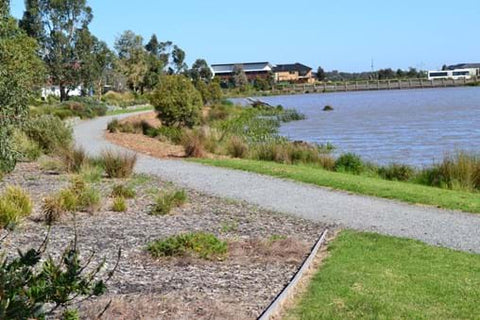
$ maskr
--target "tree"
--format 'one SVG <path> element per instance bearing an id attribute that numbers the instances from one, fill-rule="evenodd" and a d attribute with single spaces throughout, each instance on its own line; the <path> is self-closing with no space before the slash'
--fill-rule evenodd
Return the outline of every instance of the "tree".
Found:
<path id="1" fill-rule="evenodd" d="M 160 44 L 155 34 L 153 34 L 150 40 L 145 47 L 146 50 L 151 54 L 156 57 L 158 57 L 159 54 Z"/>
<path id="2" fill-rule="evenodd" d="M 197 59 L 193 64 L 191 69 L 189 73 L 190 73 L 190 76 L 194 82 L 201 80 L 207 83 L 209 83 L 213 77 L 213 73 L 210 67 L 206 61 L 207 60 L 201 59 Z"/>
<path id="3" fill-rule="evenodd" d="M 38 48 L 35 40 L 27 36 L 22 30 L 17 27 L 16 21 L 6 14 L 0 18 L 0 172 L 13 170 L 16 162 L 17 156 L 11 144 L 11 130 L 14 125 L 17 125 L 25 119 L 28 113 L 28 100 L 34 87 L 43 81 L 44 67 L 42 61 L 38 58 L 37 53 Z"/>
<path id="4" fill-rule="evenodd" d="M 8 0 L 0 0 L 0 17 L 7 17 L 9 15 L 10 9 L 10 1 Z"/>
<path id="5" fill-rule="evenodd" d="M 43 42 L 45 35 L 45 33 L 42 20 L 40 2 L 42 0 L 26 0 L 25 3 L 26 11 L 24 12 L 22 20 L 19 21 L 19 26 L 31 37 Z"/>
<path id="6" fill-rule="evenodd" d="M 76 46 L 79 37 L 78 33 L 87 28 L 93 17 L 92 10 L 86 3 L 86 0 L 68 0 L 64 1 L 52 0 L 42 0 L 38 1 L 27 1 L 26 12 L 21 24 L 27 31 L 35 33 L 38 41 L 41 47 L 41 54 L 48 68 L 51 81 L 60 86 L 61 98 L 62 101 L 68 99 L 68 91 L 73 88 L 77 87 L 80 83 L 78 72 L 81 66 Z M 43 33 L 36 29 L 39 24 L 38 18 L 41 17 L 41 24 L 43 27 Z M 35 17 L 32 22 L 31 17 Z"/>
<path id="7" fill-rule="evenodd" d="M 186 56 L 185 51 L 180 48 L 176 45 L 175 45 L 173 50 L 172 52 L 172 56 L 173 64 L 176 70 L 175 70 L 177 75 L 178 74 L 185 72 L 188 68 L 187 64 L 185 62 L 185 58 Z"/>
<path id="8" fill-rule="evenodd" d="M 119 58 L 117 62 L 117 66 L 122 73 L 126 76 L 128 85 L 136 92 L 143 91 L 145 78 L 149 69 L 147 58 L 148 60 L 148 54 L 144 47 L 142 37 L 129 30 L 123 33 L 115 42 L 115 48 Z"/>
<path id="9" fill-rule="evenodd" d="M 248 79 L 244 70 L 242 66 L 240 65 L 235 65 L 233 68 L 233 82 L 235 87 L 240 89 L 241 91 L 246 90 L 246 89 L 248 85 Z"/>
<path id="10" fill-rule="evenodd" d="M 320 65 L 317 70 L 317 80 L 322 81 L 324 81 L 326 77 L 326 75 L 324 70 Z"/>
<path id="11" fill-rule="evenodd" d="M 445 64 L 443 65 L 441 70 L 443 71 L 448 70 L 448 66 Z"/>
<path id="12" fill-rule="evenodd" d="M 201 116 L 202 98 L 200 94 L 195 88 L 189 79 L 182 75 L 170 75 L 162 77 L 159 85 L 151 95 L 150 100 L 151 104 L 155 107 L 159 117 L 164 125 L 169 126 L 183 126 L 192 127 L 198 124 Z"/>

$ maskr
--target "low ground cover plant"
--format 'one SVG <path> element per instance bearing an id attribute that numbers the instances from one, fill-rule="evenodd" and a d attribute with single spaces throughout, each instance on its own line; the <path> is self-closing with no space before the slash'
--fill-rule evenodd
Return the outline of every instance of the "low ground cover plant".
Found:
<path id="1" fill-rule="evenodd" d="M 188 199 L 187 194 L 184 190 L 177 190 L 175 191 L 163 191 L 157 196 L 153 205 L 150 212 L 151 215 L 159 215 L 161 216 L 169 214 L 171 210 L 182 205 L 186 203 Z"/>
<path id="2" fill-rule="evenodd" d="M 62 120 L 69 118 L 78 117 L 82 119 L 89 119 L 105 115 L 107 111 L 107 107 L 104 103 L 89 97 L 71 97 L 69 101 L 63 102 L 55 102 L 51 103 L 47 102 L 43 103 L 31 108 L 30 112 L 32 117 L 37 117 L 47 115 L 55 116 Z"/>
<path id="3" fill-rule="evenodd" d="M 187 255 L 192 255 L 199 258 L 210 260 L 224 258 L 227 253 L 228 246 L 226 242 L 219 239 L 214 235 L 210 233 L 199 232 L 197 233 L 189 233 L 173 236 L 165 239 L 153 241 L 148 245 L 147 249 L 154 258 L 167 257 L 181 257 Z"/>

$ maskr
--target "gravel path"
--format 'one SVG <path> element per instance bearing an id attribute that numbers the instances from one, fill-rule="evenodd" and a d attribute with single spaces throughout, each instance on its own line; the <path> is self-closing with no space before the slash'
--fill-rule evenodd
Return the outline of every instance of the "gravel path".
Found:
<path id="1" fill-rule="evenodd" d="M 269 209 L 294 215 L 314 221 L 336 224 L 349 228 L 421 240 L 427 243 L 472 252 L 480 253 L 480 215 L 473 215 L 428 207 L 416 206 L 388 200 L 351 194 L 261 175 L 213 167 L 177 160 L 160 160 L 140 154 L 136 169 L 138 172 L 157 175 L 176 184 L 217 196 L 242 200 Z M 84 147 L 90 154 L 98 154 L 102 149 L 109 148 L 122 149 L 111 144 L 103 138 L 103 131 L 110 120 L 114 118 L 120 119 L 131 115 L 105 117 L 77 124 L 74 129 L 75 138 L 78 144 Z"/>

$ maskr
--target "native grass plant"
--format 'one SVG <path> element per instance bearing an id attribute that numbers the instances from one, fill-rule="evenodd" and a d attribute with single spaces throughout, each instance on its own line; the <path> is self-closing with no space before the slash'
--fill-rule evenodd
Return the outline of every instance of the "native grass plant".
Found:
<path id="1" fill-rule="evenodd" d="M 127 199 L 131 199 L 135 197 L 136 193 L 135 189 L 131 186 L 123 184 L 117 184 L 113 186 L 111 194 L 112 197 L 121 197 Z"/>
<path id="2" fill-rule="evenodd" d="M 27 136 L 24 132 L 18 129 L 14 129 L 12 134 L 13 144 L 16 152 L 20 155 L 19 160 L 26 161 L 34 161 L 38 159 L 42 154 L 42 150 L 38 144 Z"/>
<path id="3" fill-rule="evenodd" d="M 174 191 L 163 191 L 156 197 L 155 202 L 152 207 L 150 213 L 152 215 L 156 215 L 163 216 L 168 214 L 175 208 L 181 206 L 187 202 L 188 198 L 187 193 L 183 190 L 178 190 Z"/>
<path id="4" fill-rule="evenodd" d="M 219 259 L 224 259 L 227 253 L 228 247 L 226 242 L 219 239 L 211 233 L 197 232 L 195 233 L 190 233 L 182 234 L 149 243 L 147 249 L 153 258 L 170 257 L 181 257 L 189 255 L 199 258 L 208 260 Z"/>
<path id="5" fill-rule="evenodd" d="M 68 312 L 70 306 L 82 301 L 103 295 L 107 289 L 106 285 L 113 275 L 117 268 L 121 257 L 121 251 L 119 250 L 116 263 L 110 271 L 104 273 L 105 259 L 95 266 L 91 266 L 93 255 L 83 260 L 77 244 L 77 236 L 61 254 L 58 260 L 45 254 L 47 247 L 49 234 L 44 241 L 38 249 L 30 249 L 26 252 L 18 251 L 18 257 L 10 258 L 3 254 L 0 255 L 0 319 L 22 320 L 27 319 L 43 319 L 53 316 L 62 310 L 64 315 L 74 315 L 73 311 Z"/>
<path id="6" fill-rule="evenodd" d="M 30 197 L 26 191 L 17 186 L 7 186 L 6 190 L 0 195 L 0 228 L 5 228 L 12 229 L 19 223 L 21 219 L 31 214 L 33 205 Z"/>
<path id="7" fill-rule="evenodd" d="M 56 151 L 72 144 L 73 138 L 71 128 L 67 127 L 63 121 L 57 117 L 50 115 L 46 115 L 38 117 L 30 118 L 24 125 L 22 129 L 30 139 L 39 145 L 45 153 L 50 154 Z"/>
<path id="8" fill-rule="evenodd" d="M 383 166 L 378 169 L 378 175 L 382 178 L 387 180 L 402 181 L 410 181 L 414 177 L 416 173 L 415 169 L 407 165 L 394 163 L 387 166 Z"/>
<path id="9" fill-rule="evenodd" d="M 66 212 L 78 212 L 76 211 L 94 212 L 98 209 L 101 203 L 102 199 L 100 192 L 95 188 L 87 184 L 87 183 L 82 176 L 74 176 L 72 179 L 69 187 L 60 191 L 55 197 L 58 204 Z"/>
<path id="10" fill-rule="evenodd" d="M 104 168 L 106 175 L 110 178 L 127 178 L 131 176 L 135 165 L 137 160 L 137 155 L 130 152 L 117 152 L 110 150 L 104 150 L 101 155 L 101 162 Z"/>
<path id="11" fill-rule="evenodd" d="M 112 211 L 117 212 L 126 212 L 127 210 L 127 204 L 125 198 L 120 196 L 118 196 L 113 198 L 112 207 L 111 206 Z"/>

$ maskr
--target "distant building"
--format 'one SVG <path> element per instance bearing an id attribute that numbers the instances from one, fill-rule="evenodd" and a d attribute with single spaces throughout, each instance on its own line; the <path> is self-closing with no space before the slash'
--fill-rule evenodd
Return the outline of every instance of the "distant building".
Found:
<path id="1" fill-rule="evenodd" d="M 264 78 L 268 78 L 272 71 L 273 66 L 268 62 L 252 62 L 250 63 L 239 63 L 219 64 L 215 64 L 211 65 L 211 68 L 215 77 L 219 78 L 222 80 L 229 80 L 233 77 L 235 68 L 236 66 L 241 67 L 244 71 L 249 81 L 254 81 L 257 77 Z"/>
<path id="2" fill-rule="evenodd" d="M 456 79 L 454 80 L 463 79 L 470 79 L 476 77 L 480 77 L 480 63 L 464 63 L 448 66 L 445 70 L 435 71 L 428 71 L 428 80 L 443 79 Z"/>
<path id="3" fill-rule="evenodd" d="M 312 83 L 316 81 L 313 75 L 312 68 L 309 67 L 300 63 L 295 63 L 293 64 L 282 64 L 276 65 L 273 69 L 275 82 L 305 83 Z"/>
<path id="4" fill-rule="evenodd" d="M 42 90 L 41 95 L 43 99 L 45 99 L 49 96 L 51 96 L 60 97 L 61 95 L 60 86 L 56 85 L 52 85 L 50 86 L 46 86 L 42 88 Z M 79 86 L 77 88 L 69 90 L 68 92 L 68 96 L 72 97 L 81 96 L 82 92 L 82 88 L 83 87 Z"/>

